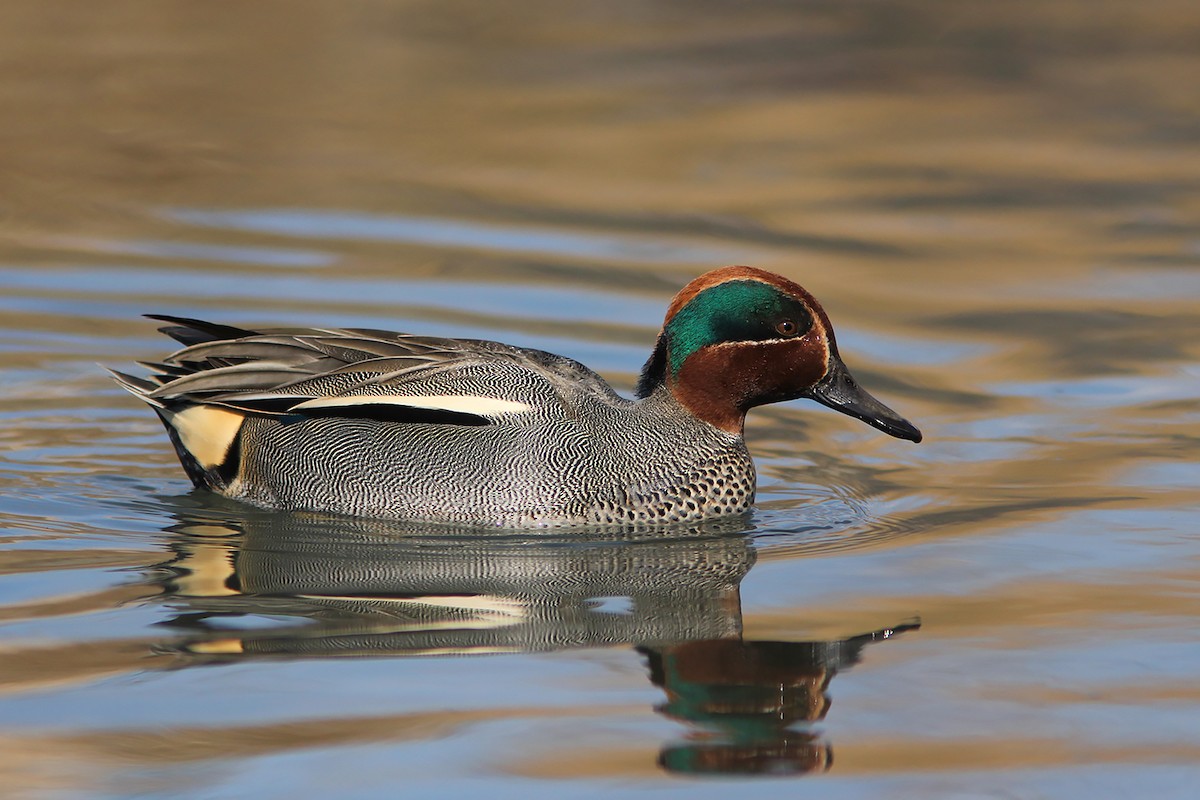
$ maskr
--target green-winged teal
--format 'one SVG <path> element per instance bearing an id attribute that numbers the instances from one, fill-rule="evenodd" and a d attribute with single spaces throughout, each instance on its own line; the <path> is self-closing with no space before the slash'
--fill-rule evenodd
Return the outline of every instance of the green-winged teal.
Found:
<path id="1" fill-rule="evenodd" d="M 513 527 L 610 524 L 637 525 L 700 520 L 744 513 L 753 502 L 757 478 L 742 436 L 745 413 L 757 405 L 808 397 L 895 436 L 917 442 L 921 432 L 858 386 L 839 357 L 832 327 L 820 304 L 803 288 L 781 276 L 749 267 L 725 267 L 698 277 L 676 294 L 632 400 L 621 397 L 599 376 L 575 360 L 489 341 L 437 338 L 358 329 L 267 329 L 255 331 L 189 319 L 152 316 L 172 324 L 160 330 L 186 346 L 150 368 L 150 380 L 114 372 L 120 384 L 156 409 L 186 470 L 195 485 L 265 507 Z"/>

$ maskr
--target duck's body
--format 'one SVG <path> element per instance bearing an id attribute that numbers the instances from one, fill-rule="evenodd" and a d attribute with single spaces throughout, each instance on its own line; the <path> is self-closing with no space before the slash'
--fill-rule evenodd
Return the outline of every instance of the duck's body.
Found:
<path id="1" fill-rule="evenodd" d="M 431 338 L 365 330 L 314 329 L 250 331 L 193 320 L 159 317 L 175 324 L 162 330 L 188 346 L 153 367 L 152 381 L 117 373 L 118 381 L 160 413 L 188 475 L 199 486 L 266 507 L 512 527 L 689 522 L 746 512 L 754 500 L 755 471 L 741 434 L 745 411 L 753 405 L 807 395 L 901 437 L 920 440 L 917 430 L 856 387 L 838 358 L 831 329 L 817 302 L 789 280 L 740 266 L 716 271 L 695 280 L 676 297 L 638 389 L 639 400 L 621 398 L 601 377 L 574 360 L 488 341 Z"/>

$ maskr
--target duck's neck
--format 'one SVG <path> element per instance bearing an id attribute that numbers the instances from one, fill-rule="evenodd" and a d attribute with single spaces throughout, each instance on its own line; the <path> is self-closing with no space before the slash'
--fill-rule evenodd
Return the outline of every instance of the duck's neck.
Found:
<path id="1" fill-rule="evenodd" d="M 742 437 L 746 411 L 749 406 L 741 401 L 743 389 L 736 380 L 730 381 L 731 372 L 724 353 L 716 352 L 695 354 L 687 360 L 675 375 L 671 374 L 665 348 L 661 340 L 644 368 L 636 392 L 638 397 L 649 403 L 665 403 L 686 414 L 732 435 Z"/>

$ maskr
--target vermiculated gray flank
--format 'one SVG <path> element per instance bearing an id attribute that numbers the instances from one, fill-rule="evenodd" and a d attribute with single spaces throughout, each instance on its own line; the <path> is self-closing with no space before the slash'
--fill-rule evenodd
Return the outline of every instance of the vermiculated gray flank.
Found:
<path id="1" fill-rule="evenodd" d="M 250 418 L 244 427 L 240 475 L 226 493 L 261 505 L 289 509 L 322 509 L 353 514 L 518 526 L 692 521 L 745 512 L 755 500 L 755 469 L 742 439 L 705 424 L 683 411 L 665 389 L 642 404 L 623 399 L 610 390 L 602 392 L 571 386 L 557 403 L 539 407 L 545 414 L 531 414 L 482 426 L 394 422 L 347 418 L 302 419 Z"/>

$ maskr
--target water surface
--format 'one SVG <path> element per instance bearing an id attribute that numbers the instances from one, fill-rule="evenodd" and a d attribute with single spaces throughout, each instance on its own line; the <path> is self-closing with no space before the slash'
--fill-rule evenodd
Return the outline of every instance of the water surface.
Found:
<path id="1" fill-rule="evenodd" d="M 0 782 L 15 797 L 396 796 L 594 797 L 602 793 L 829 797 L 1191 797 L 1200 774 L 1200 543 L 1195 530 L 1200 466 L 1200 159 L 1200 20 L 1190 2 L 678 3 L 266 2 L 237 6 L 117 1 L 99 7 L 16 1 L 0 12 L 0 99 L 5 112 L 0 262 Z M 757 410 L 746 432 L 760 470 L 760 503 L 745 523 L 654 537 L 493 536 L 252 510 L 191 491 L 156 420 L 99 369 L 162 356 L 169 344 L 140 313 L 183 314 L 233 323 L 375 327 L 500 340 L 574 356 L 629 391 L 674 291 L 700 272 L 727 263 L 750 263 L 796 278 L 825 303 L 845 358 L 861 382 L 925 431 L 917 447 L 808 403 Z"/>

